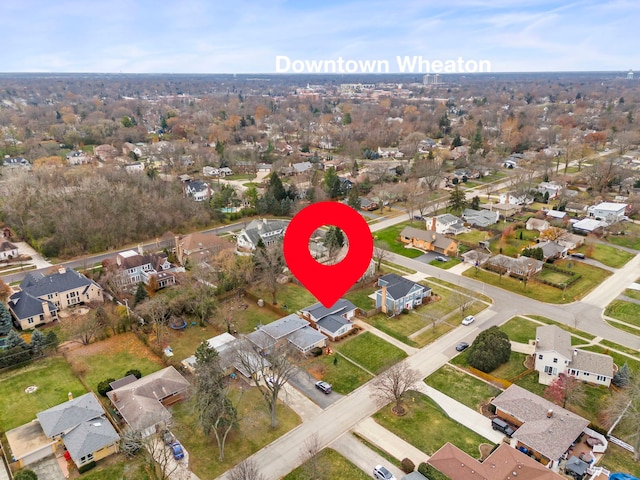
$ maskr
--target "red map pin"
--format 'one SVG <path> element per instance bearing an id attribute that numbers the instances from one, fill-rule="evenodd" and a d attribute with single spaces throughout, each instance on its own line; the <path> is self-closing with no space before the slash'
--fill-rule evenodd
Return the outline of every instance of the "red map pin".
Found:
<path id="1" fill-rule="evenodd" d="M 283 246 L 285 259 L 290 270 L 297 279 L 327 308 L 334 304 L 367 270 L 373 255 L 373 239 L 368 224 L 358 212 L 349 206 L 336 202 L 319 202 L 306 207 L 294 216 L 286 230 Z M 308 244 L 313 232 L 323 225 L 336 226 L 342 230 L 348 239 L 349 248 L 346 257 L 335 265 L 323 265 L 316 261 L 310 253 Z"/>

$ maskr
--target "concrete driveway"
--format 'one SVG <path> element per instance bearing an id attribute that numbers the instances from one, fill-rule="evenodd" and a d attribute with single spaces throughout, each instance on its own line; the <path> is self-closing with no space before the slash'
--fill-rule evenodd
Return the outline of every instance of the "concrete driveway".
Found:
<path id="1" fill-rule="evenodd" d="M 28 468 L 37 474 L 38 480 L 65 480 L 65 477 L 61 469 L 55 456 L 51 455 L 35 463 L 28 466 Z"/>
<path id="2" fill-rule="evenodd" d="M 293 377 L 289 379 L 289 384 L 297 389 L 323 409 L 328 407 L 339 400 L 343 396 L 335 392 L 329 394 L 325 394 L 316 388 L 315 385 L 316 380 L 305 371 L 299 370 Z"/>

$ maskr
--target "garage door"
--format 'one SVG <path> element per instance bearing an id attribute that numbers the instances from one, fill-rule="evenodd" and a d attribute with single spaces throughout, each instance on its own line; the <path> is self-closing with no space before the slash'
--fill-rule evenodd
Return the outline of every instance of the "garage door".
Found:
<path id="1" fill-rule="evenodd" d="M 53 454 L 52 448 L 49 444 L 48 446 L 44 447 L 29 454 L 23 457 L 23 464 L 26 466 L 37 462 Z"/>

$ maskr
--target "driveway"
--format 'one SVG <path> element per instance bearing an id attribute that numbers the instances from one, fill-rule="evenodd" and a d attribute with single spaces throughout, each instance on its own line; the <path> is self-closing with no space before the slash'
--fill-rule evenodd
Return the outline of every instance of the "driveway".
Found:
<path id="1" fill-rule="evenodd" d="M 343 397 L 343 396 L 335 392 L 328 394 L 323 393 L 315 387 L 316 380 L 304 370 L 299 369 L 296 374 L 289 379 L 289 383 L 323 409 L 328 407 Z"/>
<path id="2" fill-rule="evenodd" d="M 27 467 L 37 474 L 38 480 L 65 480 L 65 477 L 61 469 L 55 456 L 51 455 Z"/>

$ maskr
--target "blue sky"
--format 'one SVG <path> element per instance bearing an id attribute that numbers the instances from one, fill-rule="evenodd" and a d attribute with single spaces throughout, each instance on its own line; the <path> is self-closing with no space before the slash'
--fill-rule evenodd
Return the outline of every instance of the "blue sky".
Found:
<path id="1" fill-rule="evenodd" d="M 437 0 L 364 1 L 358 0 L 287 1 L 283 0 L 177 0 L 170 2 L 142 0 L 1 0 L 0 5 L 0 23 L 5 41 L 0 54 L 0 72 L 225 73 L 272 73 L 276 71 L 276 56 L 285 56 L 294 60 L 387 60 L 394 72 L 397 56 L 421 56 L 427 60 L 485 60 L 490 62 L 492 71 L 579 71 L 640 69 L 640 2 L 636 0 L 579 0 L 572 2 L 544 0 Z"/>

